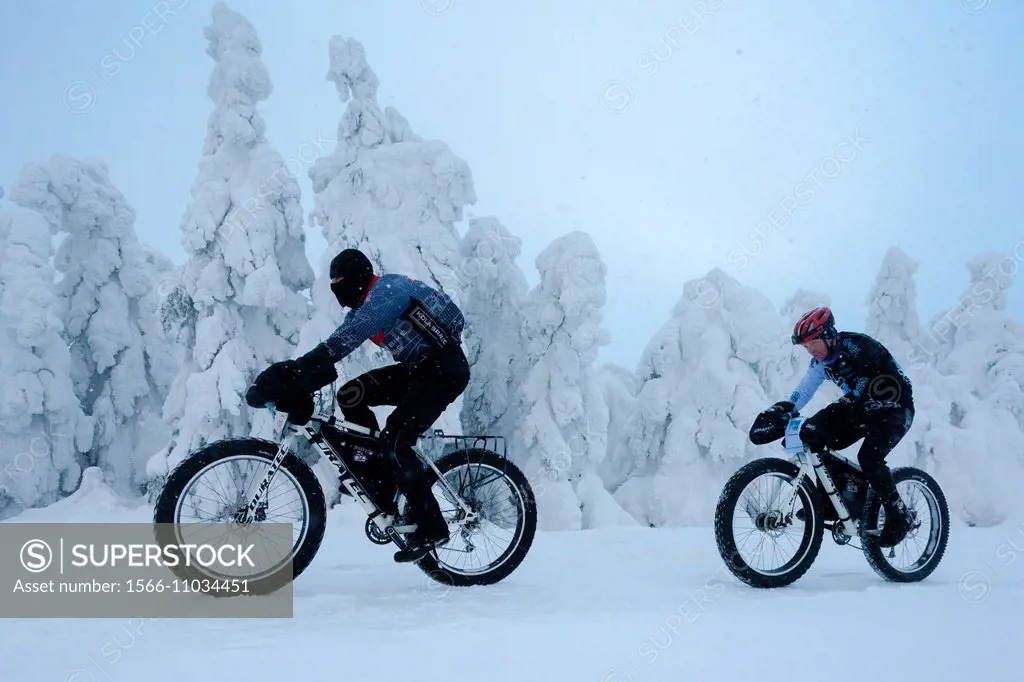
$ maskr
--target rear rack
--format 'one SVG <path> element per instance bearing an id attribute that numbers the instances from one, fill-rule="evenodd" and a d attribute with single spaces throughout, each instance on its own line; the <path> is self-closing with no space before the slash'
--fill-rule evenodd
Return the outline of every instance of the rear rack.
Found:
<path id="1" fill-rule="evenodd" d="M 431 459 L 435 460 L 451 452 L 475 449 L 483 449 L 494 453 L 507 461 L 507 440 L 504 436 L 447 434 L 441 429 L 435 429 L 424 434 L 417 439 L 417 444 Z M 334 416 L 321 414 L 311 417 L 310 424 L 326 424 L 340 430 L 374 438 L 379 437 L 380 432 Z"/>
<path id="2" fill-rule="evenodd" d="M 501 436 L 481 435 L 464 435 L 446 434 L 440 429 L 434 429 L 420 437 L 419 442 L 423 444 L 434 459 L 445 455 L 451 452 L 475 449 L 483 449 L 494 453 L 503 459 L 507 461 L 507 443 L 505 437 Z"/>

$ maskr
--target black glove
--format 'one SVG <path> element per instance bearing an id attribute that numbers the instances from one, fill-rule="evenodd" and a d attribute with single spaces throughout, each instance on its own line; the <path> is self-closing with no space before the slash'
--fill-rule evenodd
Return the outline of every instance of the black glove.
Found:
<path id="1" fill-rule="evenodd" d="M 335 366 L 335 361 L 325 344 L 321 343 L 307 353 L 295 360 L 295 368 L 297 375 L 297 379 L 303 391 L 310 394 L 335 381 L 338 377 Z"/>
<path id="2" fill-rule="evenodd" d="M 760 413 L 755 420 L 748 434 L 750 441 L 757 445 L 763 445 L 784 437 L 787 420 L 786 415 L 792 412 L 795 407 L 794 403 L 787 401 L 780 401 Z"/>
<path id="3" fill-rule="evenodd" d="M 287 360 L 272 364 L 260 373 L 247 391 L 245 397 L 247 405 L 254 408 L 264 408 L 267 402 L 275 403 L 293 391 L 298 384 L 298 376 L 295 360 Z"/>
<path id="4" fill-rule="evenodd" d="M 795 404 L 789 401 L 779 401 L 774 404 L 763 413 L 768 414 L 785 414 L 793 411 L 795 407 Z"/>
<path id="5" fill-rule="evenodd" d="M 265 407 L 267 402 L 274 403 L 278 410 L 289 413 L 289 421 L 297 425 L 302 425 L 308 422 L 314 409 L 312 394 L 324 386 L 334 381 L 337 377 L 333 359 L 325 345 L 320 344 L 308 353 L 294 360 L 280 361 L 269 366 L 259 374 L 253 384 L 247 391 L 245 396 L 246 404 L 253 408 Z"/>

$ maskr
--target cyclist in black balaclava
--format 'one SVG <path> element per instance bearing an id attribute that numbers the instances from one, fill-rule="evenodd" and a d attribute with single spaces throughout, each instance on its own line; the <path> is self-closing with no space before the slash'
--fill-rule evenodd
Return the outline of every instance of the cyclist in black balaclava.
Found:
<path id="1" fill-rule="evenodd" d="M 365 297 L 370 285 L 374 280 L 374 273 L 371 261 L 361 252 L 355 249 L 345 249 L 332 259 L 330 266 L 329 275 L 331 279 L 331 289 L 341 306 L 347 308 L 357 308 L 361 304 Z"/>
<path id="2" fill-rule="evenodd" d="M 344 249 L 330 263 L 331 289 L 341 306 L 350 309 L 341 325 L 321 344 L 291 363 L 295 372 L 294 385 L 310 395 L 338 378 L 334 366 L 368 340 L 387 350 L 398 363 L 370 371 L 347 382 L 337 393 L 344 419 L 376 431 L 380 430 L 371 406 L 395 405 L 379 438 L 380 448 L 400 472 L 399 488 L 405 495 L 418 530 L 409 536 L 409 547 L 394 554 L 396 562 L 416 561 L 449 538 L 449 531 L 431 489 L 428 475 L 412 448 L 416 441 L 464 391 L 470 379 L 469 365 L 460 344 L 465 321 L 462 313 L 446 294 L 412 278 L 396 274 L 375 275 L 371 261 L 357 249 Z"/>

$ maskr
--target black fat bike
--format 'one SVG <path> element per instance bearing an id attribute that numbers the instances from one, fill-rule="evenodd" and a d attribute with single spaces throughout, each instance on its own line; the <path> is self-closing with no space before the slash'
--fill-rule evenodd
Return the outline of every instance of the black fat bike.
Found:
<path id="1" fill-rule="evenodd" d="M 829 449 L 819 455 L 805 446 L 798 434 L 805 418 L 795 413 L 778 417 L 778 421 L 762 429 L 769 434 L 755 439 L 753 427 L 751 441 L 760 445 L 781 439 L 790 459 L 775 457 L 755 459 L 738 470 L 726 483 L 718 501 L 714 519 L 717 548 L 729 571 L 742 582 L 757 588 L 774 588 L 791 584 L 807 572 L 817 557 L 827 528 L 838 545 L 848 545 L 857 537 L 867 562 L 878 575 L 890 582 L 918 582 L 929 576 L 938 565 L 947 547 L 949 528 L 949 512 L 945 496 L 933 477 L 916 467 L 896 467 L 892 472 L 897 488 L 911 516 L 910 530 L 899 543 L 891 547 L 880 546 L 878 537 L 859 532 L 867 519 L 876 519 L 880 528 L 884 523 L 885 512 L 873 488 L 868 485 L 857 462 Z M 740 530 L 735 527 L 738 521 L 746 526 Z M 763 559 L 773 563 L 769 567 L 762 564 Z"/>
<path id="2" fill-rule="evenodd" d="M 247 437 L 227 439 L 211 443 L 194 452 L 171 471 L 155 504 L 154 519 L 158 542 L 165 544 L 187 544 L 180 531 L 182 524 L 197 523 L 257 524 L 266 523 L 292 523 L 293 534 L 292 554 L 247 580 L 248 594 L 268 594 L 298 577 L 310 565 L 325 535 L 326 505 L 323 487 L 311 467 L 293 451 L 298 439 L 303 439 L 338 469 L 341 492 L 354 498 L 368 514 L 364 530 L 369 541 L 406 548 L 405 536 L 416 528 L 406 517 L 407 502 L 394 483 L 394 473 L 377 450 L 377 433 L 338 418 L 314 416 L 300 427 L 289 423 L 287 414 L 267 405 L 274 417 L 274 440 Z M 449 526 L 451 539 L 415 562 L 434 581 L 454 587 L 494 584 L 506 578 L 523 562 L 533 542 L 537 523 L 536 501 L 531 486 L 519 468 L 507 458 L 502 437 L 448 435 L 438 430 L 420 438 L 414 449 L 430 477 L 434 493 Z M 496 555 L 481 566 L 468 566 L 470 557 L 483 549 Z M 443 445 L 436 461 L 421 450 L 426 440 Z M 215 491 L 227 481 L 231 482 L 226 492 Z M 196 574 L 187 570 L 182 576 L 195 579 Z M 202 574 L 204 578 L 217 579 L 223 576 Z"/>

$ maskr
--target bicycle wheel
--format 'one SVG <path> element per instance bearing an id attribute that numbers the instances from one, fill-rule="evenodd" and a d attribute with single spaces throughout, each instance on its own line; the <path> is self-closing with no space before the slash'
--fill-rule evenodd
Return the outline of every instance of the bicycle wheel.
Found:
<path id="1" fill-rule="evenodd" d="M 797 464 L 777 458 L 765 458 L 752 461 L 739 469 L 726 483 L 718 501 L 714 521 L 716 542 L 721 557 L 731 573 L 746 584 L 760 588 L 775 588 L 791 584 L 808 571 L 816 558 L 822 544 L 824 525 L 821 499 L 816 488 L 803 481 L 798 488 L 795 503 L 801 505 L 803 514 L 798 516 L 795 509 L 783 509 L 781 503 L 787 497 L 799 472 Z M 737 517 L 750 523 L 750 529 L 739 533 L 733 531 Z M 766 567 L 758 560 L 770 557 L 780 562 L 779 566 Z M 744 552 L 752 538 L 756 540 L 756 546 L 748 557 Z M 758 492 L 748 496 L 743 494 L 756 482 Z M 784 558 L 790 549 L 792 556 L 788 560 Z"/>
<path id="2" fill-rule="evenodd" d="M 455 530 L 449 542 L 426 555 L 416 564 L 432 579 L 443 584 L 456 587 L 495 584 L 510 575 L 524 560 L 534 540 L 537 522 L 536 503 L 532 488 L 524 474 L 513 463 L 493 452 L 481 448 L 451 452 L 435 462 L 439 472 L 459 497 L 479 517 Z M 439 480 L 435 480 L 432 489 L 450 528 L 462 522 L 466 514 Z M 477 566 L 470 565 L 470 560 L 481 551 L 494 555 L 487 562 Z M 400 497 L 400 509 L 404 508 L 404 497 Z"/>
<path id="3" fill-rule="evenodd" d="M 862 549 L 869 564 L 876 573 L 887 581 L 908 583 L 924 580 L 936 569 L 944 554 L 948 542 L 949 526 L 949 510 L 944 494 L 935 479 L 922 470 L 912 467 L 899 467 L 892 471 L 893 479 L 900 494 L 913 518 L 910 530 L 901 542 L 890 548 L 881 547 L 875 537 L 862 536 Z M 870 489 L 865 508 L 865 519 L 880 519 L 884 525 L 885 512 L 875 492 Z"/>
<path id="4" fill-rule="evenodd" d="M 251 490 L 263 477 L 277 453 L 277 444 L 256 438 L 241 438 L 215 442 L 201 449 L 179 464 L 168 477 L 154 508 L 154 521 L 157 525 L 157 540 L 163 544 L 188 544 L 195 541 L 183 536 L 182 524 L 233 523 L 233 516 L 244 507 L 250 498 Z M 326 504 L 321 486 L 309 466 L 289 452 L 263 497 L 264 502 L 257 510 L 257 522 L 251 524 L 257 534 L 261 523 L 291 523 L 293 532 L 290 553 L 281 555 L 280 560 L 254 575 L 245 575 L 249 594 L 266 594 L 279 589 L 298 576 L 306 569 L 318 550 L 325 532 Z M 215 575 L 205 572 L 197 574 L 180 563 L 173 571 L 182 578 L 223 579 L 236 576 Z M 227 593 L 210 593 L 216 596 L 231 596 Z M 279 547 L 280 542 L 268 546 Z M 270 509 L 271 503 L 279 510 Z"/>

